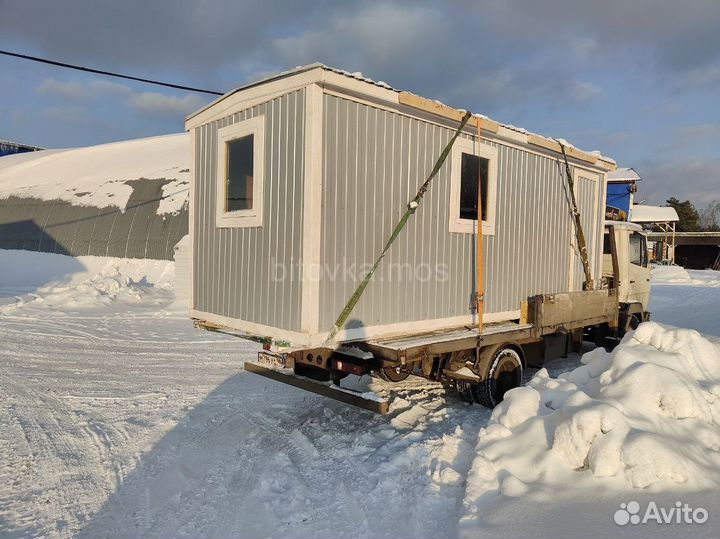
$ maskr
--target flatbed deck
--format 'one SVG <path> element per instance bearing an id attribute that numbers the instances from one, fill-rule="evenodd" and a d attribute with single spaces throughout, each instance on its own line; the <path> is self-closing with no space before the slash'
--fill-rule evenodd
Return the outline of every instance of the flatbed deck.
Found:
<path id="1" fill-rule="evenodd" d="M 446 353 L 473 348 L 479 344 L 485 345 L 509 339 L 520 340 L 532 338 L 534 328 L 533 324 L 523 324 L 512 322 L 485 325 L 481 334 L 476 327 L 470 327 L 466 326 L 442 331 L 404 336 L 398 336 L 367 341 L 366 346 L 372 353 L 390 361 L 410 360 L 427 355 L 432 355 Z"/>

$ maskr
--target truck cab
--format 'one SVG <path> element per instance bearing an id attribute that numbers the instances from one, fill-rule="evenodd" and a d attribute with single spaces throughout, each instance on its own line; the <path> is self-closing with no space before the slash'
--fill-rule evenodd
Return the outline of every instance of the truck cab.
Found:
<path id="1" fill-rule="evenodd" d="M 619 328 L 622 333 L 635 328 L 639 323 L 649 319 L 650 280 L 651 274 L 647 245 L 647 239 L 641 227 L 637 224 L 621 221 L 607 221 L 605 228 L 602 277 L 607 280 L 611 288 L 617 288 L 620 307 Z M 616 255 L 616 268 L 613 259 L 613 249 Z"/>

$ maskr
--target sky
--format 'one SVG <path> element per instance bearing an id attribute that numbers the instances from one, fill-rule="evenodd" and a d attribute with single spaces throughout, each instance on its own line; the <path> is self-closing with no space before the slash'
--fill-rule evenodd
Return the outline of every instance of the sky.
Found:
<path id="1" fill-rule="evenodd" d="M 700 208 L 720 198 L 720 6 L 719 0 L 449 0 L 445 2 L 384 0 L 362 2 L 322 0 L 285 1 L 265 0 L 0 0 L 0 49 L 222 92 L 262 77 L 300 65 L 318 62 L 361 73 L 376 80 L 548 136 L 565 138 L 584 150 L 599 150 L 617 160 L 620 166 L 633 166 L 643 178 L 635 201 L 658 205 L 671 196 L 690 200 Z M 183 131 L 184 117 L 214 98 L 210 96 L 76 72 L 0 56 L 0 138 L 46 147 L 72 147 Z"/>

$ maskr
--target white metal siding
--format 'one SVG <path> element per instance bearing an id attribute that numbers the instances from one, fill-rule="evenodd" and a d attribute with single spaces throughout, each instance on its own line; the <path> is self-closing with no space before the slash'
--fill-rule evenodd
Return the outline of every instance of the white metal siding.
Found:
<path id="1" fill-rule="evenodd" d="M 326 94 L 324 105 L 324 167 L 322 261 L 325 271 L 320 289 L 320 331 L 327 331 L 362 277 L 362 272 L 342 274 L 342 269 L 367 267 L 373 262 L 411 198 L 430 170 L 453 131 L 427 122 Z M 523 299 L 538 293 L 563 292 L 569 290 L 570 246 L 574 240 L 562 177 L 556 160 L 493 142 L 499 151 L 496 232 L 494 236 L 484 236 L 486 312 L 495 313 L 518 310 Z M 377 277 L 372 281 L 352 314 L 348 327 L 374 326 L 401 322 L 439 319 L 469 314 L 474 278 L 475 236 L 448 232 L 450 173 L 449 159 L 433 183 L 419 209 L 390 250 Z M 450 278 L 445 281 L 399 280 L 387 272 L 388 268 L 407 263 L 414 269 L 421 265 L 447 264 Z M 599 210 L 592 208 L 587 188 L 583 187 L 580 206 L 586 220 L 593 221 Z M 339 267 L 340 278 L 331 279 L 327 270 Z"/>
<path id="2" fill-rule="evenodd" d="M 193 308 L 198 311 L 294 331 L 300 330 L 301 288 L 297 270 L 302 260 L 302 232 L 305 90 L 302 89 L 196 128 L 196 181 L 194 193 L 194 213 Z M 218 129 L 255 116 L 265 114 L 265 172 L 263 226 L 250 228 L 220 228 L 215 227 L 217 136 Z M 276 263 L 287 271 L 285 279 L 275 279 Z"/>

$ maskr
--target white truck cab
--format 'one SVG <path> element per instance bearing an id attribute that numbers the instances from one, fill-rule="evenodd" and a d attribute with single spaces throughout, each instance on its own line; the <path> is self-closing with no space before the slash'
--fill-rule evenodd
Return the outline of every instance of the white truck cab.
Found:
<path id="1" fill-rule="evenodd" d="M 648 307 L 650 296 L 650 282 L 651 272 L 647 247 L 647 239 L 641 227 L 637 224 L 621 221 L 606 221 L 605 228 L 603 259 L 603 278 L 609 282 L 611 288 L 617 288 L 620 307 L 620 315 L 619 326 L 626 331 L 635 328 L 641 322 L 649 319 Z M 617 268 L 613 267 L 613 245 L 616 251 L 617 261 Z"/>

